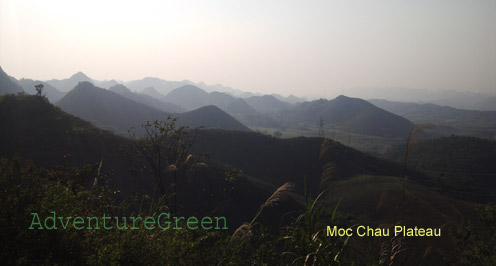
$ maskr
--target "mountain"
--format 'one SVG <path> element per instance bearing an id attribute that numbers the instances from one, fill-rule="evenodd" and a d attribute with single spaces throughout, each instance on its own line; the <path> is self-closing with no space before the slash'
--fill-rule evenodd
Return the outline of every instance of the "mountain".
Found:
<path id="1" fill-rule="evenodd" d="M 404 137 L 408 135 L 413 125 L 414 124 L 407 119 L 384 110 L 364 100 L 356 98 L 351 98 L 344 96 L 339 96 L 331 101 L 323 99 L 298 104 L 284 112 L 280 112 L 280 116 L 286 120 L 295 123 L 303 123 L 307 120 L 317 124 L 321 116 L 327 128 L 337 128 L 360 134 L 390 137 Z"/>
<path id="2" fill-rule="evenodd" d="M 389 88 L 357 88 L 347 89 L 347 95 L 364 99 L 386 99 L 390 101 L 402 102 L 431 103 L 446 106 L 450 106 L 454 108 L 471 110 L 492 111 L 496 111 L 496 92 L 480 93 L 467 91 L 445 90 L 434 90 L 394 87 Z"/>
<path id="3" fill-rule="evenodd" d="M 264 95 L 262 96 L 253 96 L 245 99 L 246 102 L 256 110 L 263 113 L 273 112 L 287 109 L 287 108 L 291 105 L 287 103 L 282 101 L 271 95 Z"/>
<path id="4" fill-rule="evenodd" d="M 117 81 L 114 79 L 110 80 L 98 81 L 95 81 L 95 85 L 102 88 L 107 88 L 107 89 L 111 87 L 123 83 L 118 81 Z"/>
<path id="5" fill-rule="evenodd" d="M 91 122 L 101 127 L 110 129 L 124 136 L 126 131 L 132 127 L 140 128 L 140 125 L 149 120 L 161 120 L 166 118 L 168 114 L 157 109 L 130 99 L 111 91 L 96 87 L 92 84 L 88 82 L 80 82 L 74 89 L 69 92 L 60 100 L 55 104 L 64 111 L 78 117 Z"/>
<path id="6" fill-rule="evenodd" d="M 73 89 L 80 82 L 89 82 L 94 83 L 94 81 L 82 72 L 77 72 L 69 78 L 67 79 L 58 80 L 54 79 L 46 81 L 46 83 L 47 83 L 63 92 L 67 92 Z"/>
<path id="7" fill-rule="evenodd" d="M 81 82 L 71 91 L 66 94 L 56 105 L 66 112 L 91 122 L 102 128 L 111 130 L 116 133 L 122 135 L 127 135 L 127 130 L 134 126 L 138 133 L 142 132 L 141 125 L 147 121 L 164 120 L 170 115 L 175 116 L 183 116 L 164 112 L 140 102 L 135 101 L 111 91 L 96 87 L 92 84 L 88 82 Z M 207 127 L 222 128 L 230 130 L 246 130 L 246 127 L 224 112 L 220 110 L 212 110 L 212 108 L 208 108 L 204 110 L 196 110 L 184 114 L 184 119 L 180 118 L 180 123 L 187 126 L 194 127 L 201 125 Z"/>
<path id="8" fill-rule="evenodd" d="M 113 86 L 109 88 L 109 90 L 121 95 L 134 101 L 142 103 L 155 108 L 162 111 L 170 113 L 175 113 L 184 112 L 185 110 L 177 105 L 165 102 L 148 95 L 140 93 L 140 94 L 133 92 L 128 88 L 123 85 L 119 84 Z"/>
<path id="9" fill-rule="evenodd" d="M 150 86 L 151 87 L 147 87 L 141 92 L 144 94 L 146 94 L 153 97 L 157 99 L 162 99 L 166 96 L 157 91 L 154 87 Z"/>
<path id="10" fill-rule="evenodd" d="M 279 100 L 285 102 L 293 104 L 301 102 L 304 102 L 304 99 L 300 98 L 297 97 L 293 95 L 289 95 L 288 97 L 284 97 L 278 94 L 271 94 L 271 96 L 273 96 Z"/>
<path id="11" fill-rule="evenodd" d="M 222 110 L 215 106 L 211 105 L 209 106 L 205 106 L 195 110 L 181 114 L 180 113 L 178 123 L 192 127 L 198 127 L 203 126 L 207 128 L 215 128 L 228 130 L 245 131 L 251 131 L 250 129 Z"/>
<path id="12" fill-rule="evenodd" d="M 198 108 L 204 105 L 204 100 L 208 97 L 208 93 L 201 89 L 197 87 L 190 85 L 186 85 L 175 89 L 166 95 L 165 100 L 169 102 L 173 103 L 185 108 L 189 109 L 189 110 Z"/>
<path id="13" fill-rule="evenodd" d="M 29 79 L 24 79 L 19 80 L 18 83 L 24 90 L 25 92 L 29 94 L 34 95 L 37 93 L 35 87 L 36 85 L 41 84 L 45 87 L 43 87 L 43 92 L 42 92 L 45 96 L 50 102 L 54 103 L 61 99 L 64 95 L 66 93 L 64 93 L 47 83 L 42 81 Z"/>
<path id="14" fill-rule="evenodd" d="M 247 114 L 253 114 L 258 112 L 242 99 L 234 97 L 226 93 L 216 91 L 208 93 L 198 87 L 190 85 L 185 85 L 174 90 L 167 95 L 164 100 L 171 102 L 191 110 L 201 107 L 210 105 L 214 105 L 232 115 Z"/>
<path id="15" fill-rule="evenodd" d="M 126 86 L 135 91 L 141 92 L 148 87 L 152 87 L 160 93 L 164 95 L 179 87 L 187 85 L 193 85 L 189 82 L 183 81 L 169 81 L 158 78 L 152 77 L 147 77 L 140 80 L 136 80 L 130 81 L 125 83 Z"/>
<path id="16" fill-rule="evenodd" d="M 382 109 L 406 118 L 415 123 L 433 123 L 438 127 L 433 129 L 440 133 L 449 134 L 459 134 L 493 138 L 496 137 L 496 111 L 482 111 L 458 109 L 447 106 L 441 106 L 433 104 L 424 104 L 400 102 L 393 102 L 385 100 L 374 99 L 368 101 Z"/>
<path id="17" fill-rule="evenodd" d="M 0 95 L 11 94 L 15 94 L 21 92 L 23 92 L 23 89 L 17 84 L 5 73 L 1 67 L 0 68 Z"/>

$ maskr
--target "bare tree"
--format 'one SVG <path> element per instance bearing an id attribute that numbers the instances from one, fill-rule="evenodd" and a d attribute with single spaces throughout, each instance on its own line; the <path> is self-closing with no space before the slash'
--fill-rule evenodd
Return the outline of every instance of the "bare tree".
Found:
<path id="1" fill-rule="evenodd" d="M 146 173 L 152 176 L 157 186 L 166 205 L 172 200 L 173 213 L 177 212 L 177 188 L 180 182 L 184 180 L 188 166 L 192 164 L 192 156 L 189 152 L 196 136 L 196 131 L 184 126 L 176 126 L 177 118 L 173 118 L 169 115 L 165 121 L 149 121 L 142 125 L 144 132 L 142 136 L 138 136 L 131 127 L 128 133 L 132 143 L 137 153 L 133 159 L 133 163 L 139 166 L 141 171 Z"/>

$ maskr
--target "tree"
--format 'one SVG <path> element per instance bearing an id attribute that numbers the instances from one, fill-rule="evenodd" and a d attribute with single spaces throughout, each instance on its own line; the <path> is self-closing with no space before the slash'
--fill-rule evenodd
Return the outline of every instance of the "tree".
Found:
<path id="1" fill-rule="evenodd" d="M 166 205 L 168 204 L 171 198 L 173 202 L 173 212 L 177 212 L 177 189 L 179 182 L 183 180 L 186 174 L 187 169 L 192 165 L 192 156 L 189 151 L 196 137 L 196 131 L 184 126 L 176 126 L 177 118 L 173 118 L 169 115 L 165 121 L 160 121 L 156 120 L 152 122 L 149 121 L 142 125 L 144 132 L 142 136 L 140 137 L 130 129 L 128 133 L 132 143 L 137 152 L 136 156 L 132 160 L 134 164 L 139 166 L 141 171 L 146 173 L 152 176 Z"/>
<path id="2" fill-rule="evenodd" d="M 34 86 L 37 93 L 36 94 L 37 96 L 45 98 L 44 97 L 46 96 L 42 94 L 44 86 L 43 84 L 39 84 Z"/>

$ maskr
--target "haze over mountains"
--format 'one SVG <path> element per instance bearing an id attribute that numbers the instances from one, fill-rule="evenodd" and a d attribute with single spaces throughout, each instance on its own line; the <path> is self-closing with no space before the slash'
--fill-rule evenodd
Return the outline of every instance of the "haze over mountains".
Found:
<path id="1" fill-rule="evenodd" d="M 494 113 L 464 110 L 430 104 L 403 104 L 377 100 L 370 100 L 374 105 L 360 99 L 342 96 L 332 100 L 323 99 L 306 102 L 294 96 L 284 97 L 276 94 L 268 95 L 255 95 L 219 85 L 208 86 L 203 83 L 195 83 L 188 81 L 168 81 L 151 77 L 128 82 L 122 82 L 114 80 L 98 81 L 92 79 L 80 71 L 67 79 L 58 80 L 38 81 L 27 79 L 16 80 L 2 71 L 3 91 L 16 92 L 22 91 L 35 95 L 34 85 L 44 84 L 44 93 L 50 102 L 55 103 L 64 110 L 95 123 L 103 128 L 111 129 L 122 134 L 131 126 L 139 125 L 144 121 L 171 114 L 182 114 L 196 125 L 198 120 L 195 116 L 201 116 L 193 110 L 208 106 L 216 106 L 219 110 L 210 107 L 201 110 L 212 112 L 214 124 L 206 123 L 208 127 L 244 130 L 248 128 L 275 131 L 296 130 L 290 136 L 297 134 L 316 136 L 320 118 L 324 120 L 324 129 L 328 131 L 340 131 L 373 136 L 401 138 L 407 135 L 413 123 L 426 122 L 434 123 L 438 126 L 435 132 L 442 134 L 461 134 L 491 138 L 495 136 L 496 129 L 490 125 L 494 124 Z M 96 91 L 89 89 L 82 94 L 78 85 L 83 80 L 108 90 L 98 89 L 99 93 L 92 95 Z M 131 101 L 115 100 L 117 95 Z M 100 118 L 96 109 L 106 113 Z M 410 94 L 414 96 L 417 91 L 412 90 Z M 105 107 L 106 100 L 112 102 Z M 221 117 L 227 121 L 219 123 Z"/>
<path id="2" fill-rule="evenodd" d="M 91 122 L 104 128 L 109 129 L 119 134 L 123 134 L 133 126 L 139 131 L 139 127 L 147 121 L 162 120 L 173 114 L 164 112 L 140 102 L 135 101 L 112 91 L 96 87 L 89 82 L 81 82 L 72 90 L 65 95 L 61 100 L 55 104 L 63 110 Z M 192 125 L 185 123 L 183 124 L 187 126 L 193 126 L 197 125 L 196 121 L 203 120 L 203 126 L 210 128 L 214 128 L 221 127 L 228 130 L 249 130 L 227 114 L 220 110 L 208 109 L 208 113 L 185 113 L 184 115 L 189 118 L 178 122 L 193 121 Z M 195 114 L 201 115 L 201 118 L 196 118 Z"/>

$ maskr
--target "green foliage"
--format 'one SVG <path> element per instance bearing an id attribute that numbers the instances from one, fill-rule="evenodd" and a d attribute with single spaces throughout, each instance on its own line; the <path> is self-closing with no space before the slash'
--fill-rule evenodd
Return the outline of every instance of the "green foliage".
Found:
<path id="1" fill-rule="evenodd" d="M 33 211 L 45 216 L 56 209 L 57 216 L 71 217 L 80 216 L 85 217 L 100 216 L 105 213 L 111 216 L 127 216 L 131 214 L 127 204 L 116 204 L 113 199 L 116 192 L 102 185 L 90 186 L 83 186 L 74 181 L 79 176 L 86 178 L 97 176 L 98 165 L 89 166 L 82 168 L 58 167 L 48 170 L 37 168 L 31 163 L 23 165 L 19 159 L 0 159 L 0 231 L 2 239 L 0 246 L 0 262 L 7 264 L 35 265 L 72 264 L 105 265 L 206 265 L 217 264 L 218 258 L 217 251 L 222 249 L 228 239 L 224 234 L 199 230 L 110 230 L 76 230 L 72 228 L 64 230 L 29 230 Z"/>
<path id="2" fill-rule="evenodd" d="M 478 207 L 480 220 L 483 225 L 483 231 L 478 230 L 470 221 L 466 226 L 451 230 L 451 234 L 454 247 L 452 251 L 448 253 L 444 253 L 444 259 L 451 265 L 478 265 L 485 266 L 496 265 L 496 207 L 487 205 Z"/>

